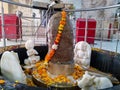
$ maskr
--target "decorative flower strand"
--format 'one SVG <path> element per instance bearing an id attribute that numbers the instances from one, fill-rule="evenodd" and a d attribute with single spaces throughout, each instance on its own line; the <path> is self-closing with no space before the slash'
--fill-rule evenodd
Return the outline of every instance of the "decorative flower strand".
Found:
<path id="1" fill-rule="evenodd" d="M 55 52 L 58 48 L 58 45 L 61 39 L 62 34 L 66 23 L 66 13 L 67 12 L 63 11 L 61 13 L 62 16 L 61 19 L 59 23 L 58 30 L 56 37 L 54 41 L 54 44 L 52 45 L 52 49 L 49 51 L 45 57 L 45 59 L 44 64 L 48 64 L 48 63 L 51 59 L 55 53 Z"/>

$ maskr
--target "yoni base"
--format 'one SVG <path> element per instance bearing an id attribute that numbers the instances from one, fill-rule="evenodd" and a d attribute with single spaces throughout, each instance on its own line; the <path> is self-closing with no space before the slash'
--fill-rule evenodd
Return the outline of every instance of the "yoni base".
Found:
<path id="1" fill-rule="evenodd" d="M 66 63 L 60 64 L 62 63 L 57 63 L 49 62 L 48 67 L 48 72 L 54 75 L 61 75 L 59 74 L 66 75 L 72 75 L 72 74 L 74 71 L 74 63 L 71 63 L 67 64 L 69 63 L 64 64 Z"/>

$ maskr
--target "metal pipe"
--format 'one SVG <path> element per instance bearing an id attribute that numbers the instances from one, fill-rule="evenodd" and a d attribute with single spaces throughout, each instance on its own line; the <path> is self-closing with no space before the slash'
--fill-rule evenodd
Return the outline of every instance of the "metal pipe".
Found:
<path id="1" fill-rule="evenodd" d="M 85 26 L 85 35 L 84 38 L 85 36 L 84 41 L 88 42 L 87 41 L 87 37 L 88 27 L 88 13 L 86 11 L 86 18 L 85 23 L 86 21 Z"/>
<path id="2" fill-rule="evenodd" d="M 116 40 L 117 38 L 116 43 L 116 48 L 115 52 L 117 53 L 118 49 L 119 39 L 120 27 L 120 17 L 118 15 L 118 27 L 117 36 Z"/>
<path id="3" fill-rule="evenodd" d="M 1 11 L 2 13 L 1 18 L 2 22 L 1 20 L 2 26 L 2 33 L 3 45 L 5 49 L 6 46 L 6 40 L 5 42 L 6 38 L 5 40 L 5 35 L 4 22 L 4 13 L 3 2 L 1 2 Z"/>
<path id="4" fill-rule="evenodd" d="M 100 30 L 100 49 L 102 49 L 103 43 L 103 38 L 104 26 L 104 20 L 101 20 L 102 23 L 101 24 L 102 30 Z"/>
<path id="5" fill-rule="evenodd" d="M 5 2 L 11 4 L 13 4 L 19 6 L 30 8 L 34 8 L 32 6 L 28 5 L 15 2 L 14 2 L 10 0 L 0 0 L 0 1 Z"/>
<path id="6" fill-rule="evenodd" d="M 45 13 L 45 14 L 42 19 L 40 25 L 39 24 L 37 31 L 36 29 L 35 34 L 37 33 L 40 27 L 43 23 L 44 19 L 46 18 L 48 13 L 50 9 L 49 7 L 48 9 Z"/>
<path id="7" fill-rule="evenodd" d="M 115 5 L 103 7 L 91 8 L 87 9 L 89 8 L 83 9 L 77 9 L 65 10 L 67 12 L 74 12 L 87 11 L 99 10 L 104 9 L 108 9 L 113 8 L 120 7 L 120 4 Z M 11 4 L 18 5 L 16 6 L 21 6 L 29 8 L 35 8 L 29 5 L 19 3 L 11 1 L 12 0 L 0 0 L 0 1 L 5 2 Z"/>
<path id="8" fill-rule="evenodd" d="M 33 17 L 35 18 L 27 16 L 23 16 L 20 18 L 25 18 L 36 19 L 42 19 L 39 17 Z"/>
<path id="9" fill-rule="evenodd" d="M 77 12 L 84 11 L 88 11 L 101 10 L 113 8 L 120 7 L 120 4 L 115 5 L 103 7 L 91 8 L 87 9 L 89 8 L 83 9 L 70 9 L 72 10 L 68 9 L 70 10 L 64 10 L 67 12 Z"/>

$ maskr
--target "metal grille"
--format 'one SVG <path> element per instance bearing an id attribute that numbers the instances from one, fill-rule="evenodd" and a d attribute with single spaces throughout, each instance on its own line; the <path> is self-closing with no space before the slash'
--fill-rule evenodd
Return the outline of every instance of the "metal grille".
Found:
<path id="1" fill-rule="evenodd" d="M 94 8 L 88 9 L 70 10 L 66 10 L 66 11 L 71 13 L 72 11 L 72 15 L 70 15 L 70 17 L 74 32 L 74 42 L 77 43 L 76 38 L 84 38 L 85 42 L 88 38 L 94 40 L 94 43 L 91 44 L 92 47 L 98 48 L 115 52 L 120 52 L 120 21 L 119 12 L 116 12 L 120 5 L 118 4 L 119 5 L 115 5 L 106 7 Z M 8 42 L 12 42 L 12 44 L 21 44 L 26 43 L 24 42 L 30 38 L 34 38 L 36 44 L 43 45 L 43 44 L 47 44 L 46 31 L 46 27 L 45 27 L 39 24 L 42 22 L 42 16 L 43 16 L 42 12 L 38 13 L 40 14 L 39 16 L 35 17 L 31 16 L 32 15 L 32 11 L 34 11 L 32 6 L 23 5 L 23 4 L 9 2 L 5 0 L 2 1 L 12 4 L 18 5 L 18 7 L 24 6 L 22 7 L 29 8 L 31 11 L 31 15 L 29 16 L 23 16 L 21 18 L 23 22 L 22 23 L 22 38 L 17 39 L 17 42 L 13 40 L 13 39 Z M 87 22 L 84 27 L 79 28 L 79 30 L 84 30 L 85 32 L 83 36 L 79 35 L 80 36 L 76 35 L 77 25 L 76 27 L 76 22 L 78 18 L 85 18 L 85 22 Z M 90 34 L 91 32 L 93 29 L 94 28 L 89 28 L 89 32 L 88 30 L 89 22 L 88 24 L 89 19 L 94 19 L 96 22 L 95 34 L 94 37 L 88 35 L 88 31 Z M 80 13 L 79 17 L 75 15 L 78 13 Z M 1 44 L 1 47 L 4 47 L 4 44 Z M 39 12 L 39 9 L 37 9 L 38 11 Z M 105 13 L 106 11 L 107 13 L 107 14 Z M 7 41 L 6 44 L 7 46 Z M 24 15 L 24 13 L 22 14 Z M 10 43 L 9 45 L 11 45 Z M 2 24 L 1 25 L 2 27 Z"/>

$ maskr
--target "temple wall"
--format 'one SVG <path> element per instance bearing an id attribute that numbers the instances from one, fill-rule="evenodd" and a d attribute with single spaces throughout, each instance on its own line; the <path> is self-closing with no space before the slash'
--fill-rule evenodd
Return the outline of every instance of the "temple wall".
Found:
<path id="1" fill-rule="evenodd" d="M 98 28 L 96 32 L 96 37 L 98 37 L 98 38 L 102 36 L 104 37 L 102 38 L 108 38 L 108 34 L 109 26 L 110 23 L 113 23 L 114 20 L 111 20 L 111 18 L 115 18 L 115 15 L 114 17 L 117 8 L 110 8 L 112 9 L 98 10 L 94 11 L 84 12 L 81 13 L 81 17 L 85 18 L 83 17 L 93 18 L 97 20 L 97 28 Z M 117 0 L 81 0 L 81 7 L 84 8 L 95 8 L 96 6 L 96 8 L 100 7 L 104 7 L 114 5 L 117 3 Z M 103 33 L 102 31 L 101 33 L 101 28 L 103 30 L 104 29 Z"/>
<path id="2" fill-rule="evenodd" d="M 8 14 L 6 13 L 10 12 L 8 10 L 8 4 L 7 3 L 3 3 L 4 11 L 4 13 Z M 1 1 L 0 3 L 0 8 L 1 8 Z M 0 13 L 1 13 L 1 9 L 0 9 Z"/>

